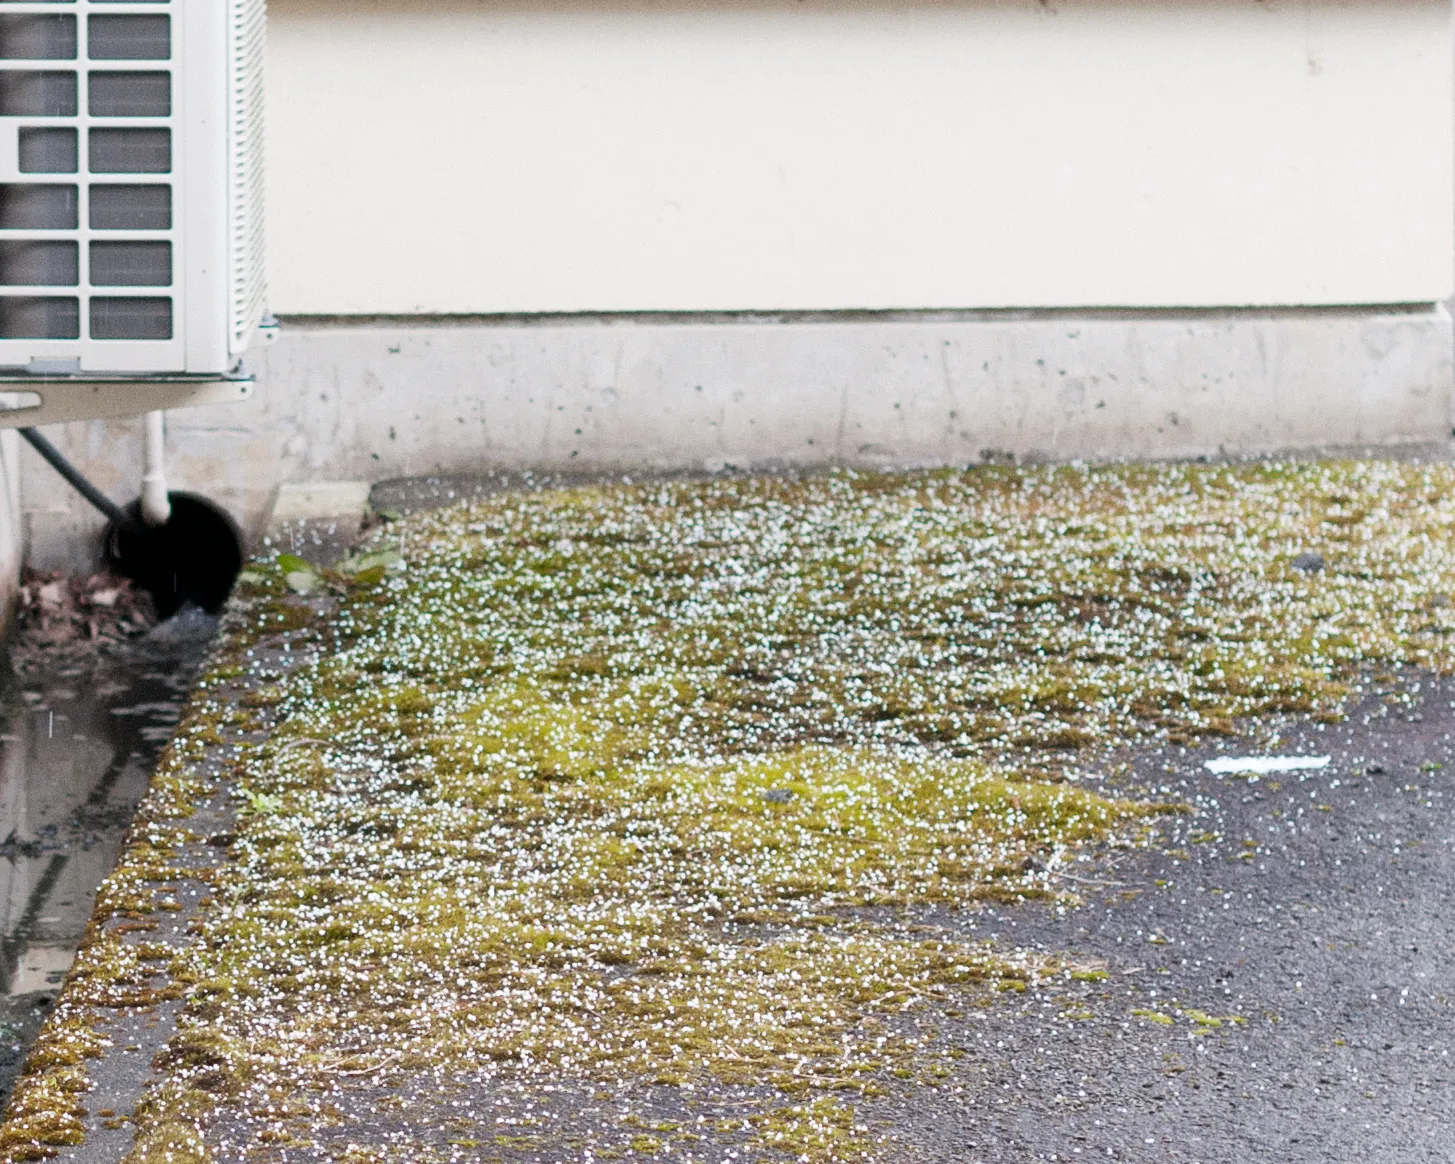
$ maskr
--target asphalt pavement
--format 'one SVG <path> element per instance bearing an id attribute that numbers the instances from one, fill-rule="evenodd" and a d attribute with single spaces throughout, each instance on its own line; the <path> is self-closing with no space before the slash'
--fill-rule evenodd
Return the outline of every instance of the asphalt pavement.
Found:
<path id="1" fill-rule="evenodd" d="M 895 1111 L 886 1127 L 904 1159 L 1010 1164 L 1093 1159 L 1199 1164 L 1263 1161 L 1396 1164 L 1455 1160 L 1455 718 L 1455 682 L 1406 675 L 1381 685 L 1340 725 L 1291 722 L 1212 748 L 1156 750 L 1130 756 L 1130 785 L 1195 806 L 1165 842 L 1147 850 L 1111 854 L 1078 883 L 1088 896 L 1081 908 L 993 907 L 959 925 L 1006 943 L 1100 959 L 1108 976 L 1072 990 L 1033 992 L 944 1030 L 965 1052 L 957 1078 Z M 1214 776 L 1203 765 L 1210 756 L 1255 753 L 1331 757 L 1327 768 L 1265 777 Z"/>

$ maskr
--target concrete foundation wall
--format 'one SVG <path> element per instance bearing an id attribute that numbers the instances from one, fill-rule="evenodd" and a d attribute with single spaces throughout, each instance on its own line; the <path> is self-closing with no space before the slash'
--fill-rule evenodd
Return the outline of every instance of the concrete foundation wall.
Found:
<path id="1" fill-rule="evenodd" d="M 21 479 L 20 439 L 14 431 L 0 432 L 0 636 L 4 633 L 16 600 L 24 551 Z"/>
<path id="2" fill-rule="evenodd" d="M 252 536 L 260 532 L 280 482 L 359 479 L 493 468 L 624 470 L 786 466 L 968 464 L 990 459 L 1151 458 L 1253 454 L 1332 447 L 1371 449 L 1445 441 L 1451 426 L 1452 324 L 1443 307 L 1404 310 L 1102 316 L 1004 314 L 804 319 L 635 319 L 397 322 L 287 321 L 283 337 L 257 359 L 258 389 L 248 403 L 175 412 L 168 418 L 172 486 L 203 492 L 232 509 Z M 27 449 L 22 473 L 26 531 L 35 564 L 80 566 L 95 546 L 100 520 Z M 140 467 L 140 424 L 101 421 L 57 427 L 50 434 L 102 488 L 119 500 L 137 495 Z"/>

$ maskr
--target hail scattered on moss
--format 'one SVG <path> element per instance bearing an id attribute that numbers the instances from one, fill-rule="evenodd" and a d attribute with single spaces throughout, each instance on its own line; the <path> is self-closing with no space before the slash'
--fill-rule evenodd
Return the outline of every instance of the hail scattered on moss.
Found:
<path id="1" fill-rule="evenodd" d="M 925 931 L 891 908 L 1047 893 L 1075 847 L 1148 828 L 1155 806 L 1108 799 L 1067 778 L 1116 742 L 1231 732 L 1239 718 L 1277 711 L 1336 716 L 1362 665 L 1450 667 L 1455 472 L 1444 466 L 1350 463 L 1227 467 L 1081 467 L 624 485 L 503 496 L 387 527 L 374 550 L 399 549 L 403 565 L 326 578 L 333 605 L 288 596 L 296 564 L 255 568 L 249 618 L 202 688 L 245 675 L 253 691 L 184 739 L 202 746 L 272 716 L 267 742 L 236 752 L 240 815 L 230 869 L 171 973 L 189 1000 L 144 1120 L 148 1136 L 189 1138 L 215 1104 L 427 1068 L 483 1071 L 499 1078 L 739 1086 L 751 1097 L 734 1129 L 765 1153 L 833 1161 L 872 1151 L 853 1103 L 887 1086 L 930 1084 L 947 1069 L 931 1037 L 895 1021 L 904 1008 L 988 983 L 1016 989 L 1061 965 Z M 168 875 L 166 827 L 198 792 L 185 741 L 175 747 L 147 816 L 158 835 L 138 836 L 103 902 L 113 913 L 147 909 L 147 883 Z M 60 1119 L 90 1052 L 84 1046 L 23 1084 L 11 1116 Z M 278 670 L 249 657 L 248 642 L 280 633 L 306 634 L 327 648 Z M 1296 554 L 1321 552 L 1322 570 L 1295 569 Z"/>

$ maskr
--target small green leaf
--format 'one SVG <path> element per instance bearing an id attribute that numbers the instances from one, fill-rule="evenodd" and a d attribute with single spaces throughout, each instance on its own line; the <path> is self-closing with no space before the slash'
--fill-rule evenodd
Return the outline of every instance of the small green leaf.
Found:
<path id="1" fill-rule="evenodd" d="M 303 572 L 318 573 L 317 568 L 310 563 L 294 554 L 284 553 L 277 558 L 277 566 L 285 573 Z"/>
<path id="2" fill-rule="evenodd" d="M 270 815 L 275 814 L 281 810 L 282 804 L 281 798 L 275 795 L 260 793 L 241 786 L 239 790 L 249 803 L 242 809 L 243 815 Z"/>
<path id="3" fill-rule="evenodd" d="M 405 565 L 404 559 L 397 551 L 391 549 L 371 552 L 354 556 L 342 563 L 339 568 L 342 573 L 350 575 L 357 575 L 376 569 L 389 569 Z"/>

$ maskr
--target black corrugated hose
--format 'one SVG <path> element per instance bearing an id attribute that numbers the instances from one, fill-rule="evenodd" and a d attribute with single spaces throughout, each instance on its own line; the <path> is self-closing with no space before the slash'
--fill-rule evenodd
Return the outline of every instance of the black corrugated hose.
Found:
<path id="1" fill-rule="evenodd" d="M 126 526 L 132 524 L 132 520 L 125 511 L 102 493 L 77 470 L 60 452 L 54 445 L 35 428 L 23 427 L 18 430 L 21 436 L 70 484 L 89 502 L 116 526 Z"/>

